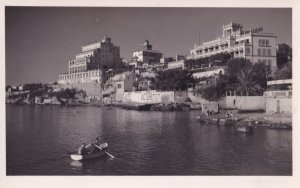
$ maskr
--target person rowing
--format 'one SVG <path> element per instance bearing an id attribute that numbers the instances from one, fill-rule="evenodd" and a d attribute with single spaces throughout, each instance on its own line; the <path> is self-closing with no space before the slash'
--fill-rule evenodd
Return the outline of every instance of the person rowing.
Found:
<path id="1" fill-rule="evenodd" d="M 83 155 L 85 152 L 85 150 L 86 144 L 84 143 L 79 147 L 78 152 L 79 155 Z"/>
<path id="2" fill-rule="evenodd" d="M 93 149 L 93 153 L 95 153 L 101 150 L 100 147 L 101 149 L 100 144 L 100 140 L 98 136 L 92 143 Z"/>

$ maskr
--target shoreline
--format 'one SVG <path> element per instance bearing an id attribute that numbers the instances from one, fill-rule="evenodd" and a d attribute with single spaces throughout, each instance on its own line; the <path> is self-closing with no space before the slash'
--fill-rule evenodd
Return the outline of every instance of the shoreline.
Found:
<path id="1" fill-rule="evenodd" d="M 85 106 L 106 107 L 110 107 L 119 108 L 127 110 L 148 111 L 159 111 L 163 112 L 182 111 L 199 111 L 199 117 L 203 118 L 207 122 L 212 122 L 209 124 L 217 124 L 222 121 L 223 122 L 229 119 L 226 116 L 226 112 L 232 111 L 234 115 L 233 115 L 232 119 L 233 119 L 237 122 L 244 124 L 251 122 L 256 127 L 268 127 L 273 126 L 278 127 L 283 126 L 292 127 L 292 114 L 280 114 L 276 113 L 270 114 L 263 112 L 247 112 L 239 113 L 238 110 L 231 110 L 221 109 L 219 114 L 211 115 L 207 116 L 202 113 L 198 103 L 187 102 L 177 103 L 168 103 L 164 104 L 164 103 L 151 104 L 133 103 L 128 103 L 118 102 L 116 103 L 112 103 L 108 104 L 100 103 L 76 104 L 69 104 L 65 105 L 55 104 L 19 104 L 7 103 L 5 104 L 18 105 L 51 105 L 72 107 L 73 106 Z M 193 104 L 197 108 L 192 108 Z"/>
<path id="2" fill-rule="evenodd" d="M 207 116 L 206 117 L 203 113 L 195 118 L 200 122 L 203 122 L 207 124 L 226 125 L 240 127 L 255 127 L 253 128 L 264 127 L 274 129 L 292 129 L 292 114 L 280 114 L 276 113 L 270 114 L 263 112 L 265 113 L 234 113 L 233 117 L 229 118 L 226 118 L 225 113 L 226 115 L 226 111 L 227 110 L 223 111 L 219 114 Z"/>

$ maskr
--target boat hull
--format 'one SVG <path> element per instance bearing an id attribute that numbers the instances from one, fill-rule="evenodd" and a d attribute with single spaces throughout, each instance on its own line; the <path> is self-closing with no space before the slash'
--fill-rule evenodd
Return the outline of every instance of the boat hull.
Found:
<path id="1" fill-rule="evenodd" d="M 91 154 L 83 154 L 85 155 L 79 154 L 72 154 L 70 155 L 71 159 L 78 161 L 80 161 L 85 160 L 98 158 L 103 156 L 106 155 L 106 151 L 108 150 L 108 144 L 106 143 L 102 144 L 99 146 L 103 149 L 95 153 Z"/>
<path id="2" fill-rule="evenodd" d="M 103 156 L 106 155 L 106 151 L 101 151 L 99 152 L 98 152 L 94 154 L 87 155 L 73 154 L 70 155 L 71 159 L 78 161 L 92 159 L 98 158 Z"/>

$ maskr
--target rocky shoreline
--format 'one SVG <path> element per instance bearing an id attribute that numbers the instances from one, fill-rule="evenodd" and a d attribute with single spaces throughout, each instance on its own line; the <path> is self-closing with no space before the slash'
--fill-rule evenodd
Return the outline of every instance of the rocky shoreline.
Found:
<path id="1" fill-rule="evenodd" d="M 223 125 L 227 126 L 244 127 L 250 127 L 257 128 L 261 127 L 273 129 L 280 129 L 291 130 L 292 128 L 292 116 L 290 115 L 275 114 L 257 113 L 251 113 L 247 114 L 237 114 L 233 117 L 231 118 L 227 118 L 223 115 L 221 114 L 209 116 L 205 116 L 204 114 L 200 114 L 202 115 L 196 117 L 197 121 L 203 123 L 207 125 L 211 124 L 212 125 Z"/>

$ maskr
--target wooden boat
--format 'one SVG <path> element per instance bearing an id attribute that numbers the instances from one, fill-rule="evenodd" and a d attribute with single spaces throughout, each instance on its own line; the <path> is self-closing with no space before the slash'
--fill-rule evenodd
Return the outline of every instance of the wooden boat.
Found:
<path id="1" fill-rule="evenodd" d="M 102 149 L 101 150 L 95 153 L 89 154 L 72 154 L 70 155 L 71 159 L 78 161 L 90 159 L 98 158 L 103 156 L 107 154 L 108 146 L 107 142 L 102 144 L 98 147 Z"/>
<path id="2" fill-rule="evenodd" d="M 239 126 L 235 129 L 239 132 L 246 133 L 253 133 L 253 127 L 251 126 Z"/>

